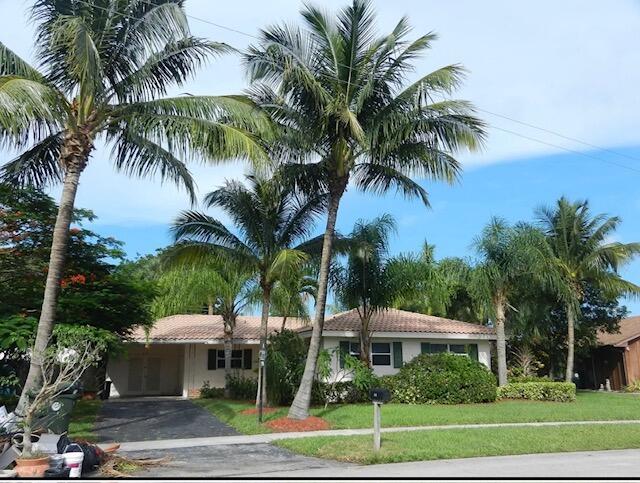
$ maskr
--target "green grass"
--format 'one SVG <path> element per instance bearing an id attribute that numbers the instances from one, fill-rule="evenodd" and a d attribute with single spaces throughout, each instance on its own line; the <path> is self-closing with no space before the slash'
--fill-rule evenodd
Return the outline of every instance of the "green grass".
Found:
<path id="1" fill-rule="evenodd" d="M 374 454 L 372 447 L 372 436 L 358 436 L 312 437 L 299 439 L 277 440 L 274 444 L 300 454 L 317 457 L 364 464 L 369 464 L 504 455 L 617 449 L 640 448 L 640 424 L 625 424 L 623 425 L 609 425 L 513 428 L 459 429 L 388 433 L 382 435 L 382 446 L 379 454 Z"/>
<path id="2" fill-rule="evenodd" d="M 484 404 L 450 405 L 419 405 L 389 404 L 382 406 L 382 426 L 391 427 L 433 425 L 560 421 L 628 420 L 640 418 L 640 397 L 630 394 L 587 392 L 578 392 L 576 402 L 568 403 L 544 402 L 516 400 Z M 312 408 L 311 414 L 323 418 L 328 421 L 333 429 L 367 428 L 372 427 L 373 421 L 371 404 L 353 404 L 349 405 L 332 405 L 327 408 Z M 244 409 L 253 407 L 251 403 L 201 399 L 196 402 L 242 433 L 253 434 L 269 432 L 268 428 L 258 425 L 256 416 L 237 414 Z M 281 408 L 276 412 L 265 416 L 265 421 L 287 415 L 287 408 Z"/>
<path id="3" fill-rule="evenodd" d="M 77 439 L 91 441 L 95 441 L 96 437 L 94 430 L 96 419 L 101 406 L 101 401 L 97 400 L 87 401 L 79 400 L 73 410 L 69 428 L 69 437 L 72 439 Z"/>

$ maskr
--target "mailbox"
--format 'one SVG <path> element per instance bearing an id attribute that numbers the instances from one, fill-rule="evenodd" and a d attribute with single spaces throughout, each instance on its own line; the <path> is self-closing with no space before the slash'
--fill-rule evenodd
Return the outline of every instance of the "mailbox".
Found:
<path id="1" fill-rule="evenodd" d="M 389 401 L 391 397 L 390 393 L 387 389 L 379 388 L 374 388 L 369 391 L 370 397 L 373 403 L 385 403 Z"/>

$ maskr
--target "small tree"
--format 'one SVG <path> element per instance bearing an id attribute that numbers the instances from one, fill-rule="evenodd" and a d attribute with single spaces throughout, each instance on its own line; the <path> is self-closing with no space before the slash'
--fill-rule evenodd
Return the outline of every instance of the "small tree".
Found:
<path id="1" fill-rule="evenodd" d="M 20 415 L 24 436 L 22 458 L 28 458 L 33 456 L 32 435 L 33 431 L 39 429 L 36 425 L 38 417 L 42 412 L 53 400 L 78 381 L 89 367 L 97 364 L 110 343 L 111 334 L 87 327 L 73 327 L 56 331 L 54 336 L 56 340 L 51 341 L 40 362 L 42 369 L 42 382 L 39 388 L 32 392 L 27 393 L 25 404 Z"/>

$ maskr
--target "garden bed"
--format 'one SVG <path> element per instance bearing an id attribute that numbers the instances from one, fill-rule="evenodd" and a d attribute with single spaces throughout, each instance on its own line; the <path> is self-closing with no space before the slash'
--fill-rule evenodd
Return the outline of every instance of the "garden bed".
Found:
<path id="1" fill-rule="evenodd" d="M 330 429 L 330 424 L 324 419 L 314 416 L 310 416 L 303 420 L 292 419 L 287 417 L 278 418 L 266 422 L 265 425 L 266 426 L 275 432 L 300 432 L 324 430 Z"/>

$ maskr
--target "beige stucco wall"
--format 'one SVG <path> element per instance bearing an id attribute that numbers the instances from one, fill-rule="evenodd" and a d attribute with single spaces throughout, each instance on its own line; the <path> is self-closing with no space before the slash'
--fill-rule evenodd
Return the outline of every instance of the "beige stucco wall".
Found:
<path id="1" fill-rule="evenodd" d="M 211 387 L 224 387 L 224 369 L 208 370 L 208 350 L 213 349 L 222 350 L 224 346 L 213 344 L 186 344 L 184 352 L 184 367 L 182 396 L 187 397 L 192 397 L 197 396 L 200 389 L 206 380 Z M 234 344 L 233 349 L 237 350 L 252 349 L 252 370 L 233 369 L 234 372 L 242 373 L 246 377 L 257 378 L 258 356 L 258 345 Z"/>
<path id="2" fill-rule="evenodd" d="M 490 341 L 465 338 L 463 339 L 443 339 L 431 338 L 419 339 L 404 337 L 396 335 L 387 337 L 374 335 L 372 342 L 402 342 L 402 348 L 403 362 L 407 363 L 421 353 L 421 343 L 425 342 L 436 343 L 461 344 L 469 344 L 473 343 L 478 345 L 478 361 L 490 368 L 491 353 L 490 352 Z M 325 336 L 323 339 L 323 347 L 333 353 L 331 364 L 332 370 L 334 375 L 337 380 L 345 380 L 349 379 L 349 375 L 339 368 L 339 357 L 337 351 L 340 341 L 348 340 L 354 342 L 358 342 L 358 337 L 333 337 Z M 393 367 L 393 351 L 391 357 L 391 365 L 387 366 L 373 366 L 374 373 L 380 376 L 396 374 L 399 369 Z"/>

